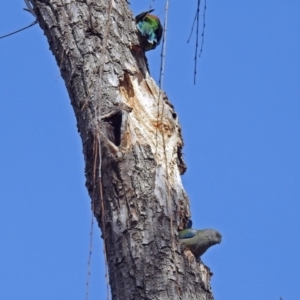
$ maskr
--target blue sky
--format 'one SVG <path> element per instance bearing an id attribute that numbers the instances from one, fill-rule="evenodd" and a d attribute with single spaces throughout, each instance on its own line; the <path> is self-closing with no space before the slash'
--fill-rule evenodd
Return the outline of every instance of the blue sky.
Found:
<path id="1" fill-rule="evenodd" d="M 280 295 L 285 300 L 300 299 L 300 262 L 299 219 L 300 205 L 300 83 L 300 41 L 299 37 L 300 19 L 300 2 L 295 0 L 283 1 L 207 1 L 206 27 L 203 53 L 198 66 L 197 86 L 193 86 L 193 73 L 194 45 L 187 42 L 196 7 L 195 1 L 171 1 L 170 6 L 164 87 L 179 116 L 185 143 L 184 154 L 188 169 L 183 181 L 191 202 L 192 217 L 195 228 L 214 227 L 223 234 L 222 244 L 214 247 L 203 256 L 203 260 L 213 271 L 212 286 L 216 300 L 279 300 Z M 1 114 L 0 181 L 0 299 L 10 300 L 21 299 L 42 300 L 63 299 L 84 299 L 91 216 L 90 201 L 85 188 L 84 167 L 81 144 L 69 98 L 45 37 L 39 27 L 35 26 L 19 34 L 0 41 L 1 80 L 0 87 Z M 106 284 L 100 231 L 95 226 L 90 299 L 106 299 Z M 33 22 L 31 15 L 21 10 L 24 6 L 23 1 L 4 1 L 0 13 L 0 36 Z M 148 53 L 151 74 L 157 79 L 160 60 L 160 48 Z M 147 9 L 151 1 L 131 0 L 131 7 L 135 14 Z M 164 1 L 153 1 L 157 13 L 162 19 L 164 14 Z"/>

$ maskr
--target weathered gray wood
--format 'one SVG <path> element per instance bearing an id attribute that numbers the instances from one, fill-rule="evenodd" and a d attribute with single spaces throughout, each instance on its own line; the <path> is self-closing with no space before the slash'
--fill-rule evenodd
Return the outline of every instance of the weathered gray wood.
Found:
<path id="1" fill-rule="evenodd" d="M 82 141 L 86 167 L 87 188 L 92 199 L 92 207 L 104 237 L 109 270 L 109 277 L 113 299 L 213 299 L 209 286 L 210 274 L 209 269 L 195 260 L 194 256 L 178 242 L 177 231 L 182 228 L 190 214 L 189 202 L 183 187 L 180 176 L 185 170 L 181 152 L 183 145 L 177 114 L 164 93 L 160 91 L 148 72 L 144 54 L 140 49 L 134 19 L 126 1 L 112 0 L 111 15 L 107 14 L 110 1 L 98 0 L 34 0 L 34 7 L 39 23 L 47 38 L 52 52 L 55 57 L 66 85 L 77 120 L 77 125 Z M 101 178 L 99 178 L 99 152 L 101 156 Z M 105 31 L 109 22 L 107 45 L 105 41 Z M 103 190 L 103 202 L 100 196 Z"/>

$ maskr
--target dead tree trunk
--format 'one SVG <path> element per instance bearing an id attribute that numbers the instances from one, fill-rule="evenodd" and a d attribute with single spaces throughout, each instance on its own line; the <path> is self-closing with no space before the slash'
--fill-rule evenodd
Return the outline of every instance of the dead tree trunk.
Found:
<path id="1" fill-rule="evenodd" d="M 206 299 L 213 299 L 210 289 L 210 271 L 201 263 L 196 261 L 193 255 L 178 243 L 177 231 L 182 228 L 190 215 L 188 199 L 183 188 L 180 175 L 186 170 L 181 151 L 183 144 L 177 115 L 164 93 L 160 91 L 148 72 L 144 54 L 138 47 L 139 43 L 134 19 L 126 1 L 121 0 L 32 0 L 39 23 L 47 38 L 52 52 L 55 57 L 66 85 L 77 120 L 78 129 L 81 136 L 86 166 L 86 184 L 92 200 L 92 208 L 103 235 L 107 257 L 112 295 L 112 299 Z"/>

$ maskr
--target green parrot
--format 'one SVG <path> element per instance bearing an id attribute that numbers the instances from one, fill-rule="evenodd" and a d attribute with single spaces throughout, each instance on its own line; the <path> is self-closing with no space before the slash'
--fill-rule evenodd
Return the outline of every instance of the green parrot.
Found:
<path id="1" fill-rule="evenodd" d="M 163 28 L 159 19 L 157 16 L 150 14 L 153 10 L 153 9 L 146 12 L 143 12 L 135 17 L 136 24 L 141 36 L 141 45 L 144 50 L 147 51 L 154 49 L 158 46 L 161 40 L 163 31 Z"/>
<path id="2" fill-rule="evenodd" d="M 206 229 L 200 230 L 192 229 L 192 222 L 190 219 L 187 223 L 187 224 L 185 229 L 178 232 L 178 237 L 180 242 L 192 252 L 195 256 L 197 258 L 201 257 L 207 250 L 207 249 L 216 244 L 220 244 L 222 239 L 222 235 L 217 231 L 213 229 Z"/>

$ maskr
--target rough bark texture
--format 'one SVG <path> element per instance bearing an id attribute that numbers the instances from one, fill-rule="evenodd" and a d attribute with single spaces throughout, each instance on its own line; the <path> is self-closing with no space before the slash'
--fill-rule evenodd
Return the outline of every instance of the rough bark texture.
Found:
<path id="1" fill-rule="evenodd" d="M 86 167 L 87 188 L 92 199 L 92 207 L 103 234 L 106 250 L 112 295 L 112 299 L 213 299 L 209 283 L 211 274 L 208 268 L 196 261 L 193 255 L 178 242 L 177 231 L 182 228 L 190 214 L 188 199 L 183 188 L 180 175 L 186 170 L 181 153 L 183 142 L 176 112 L 163 92 L 159 90 L 154 81 L 149 75 L 144 54 L 139 48 L 139 42 L 133 16 L 125 0 L 112 0 L 111 14 L 108 14 L 110 1 L 96 0 L 34 0 L 34 7 L 39 23 L 47 38 L 66 85 L 77 120 L 77 125 L 82 141 Z M 101 177 L 99 179 L 99 154 L 102 158 Z M 105 43 L 105 31 L 108 27 L 108 39 Z M 106 50 L 102 68 L 101 61 Z"/>

